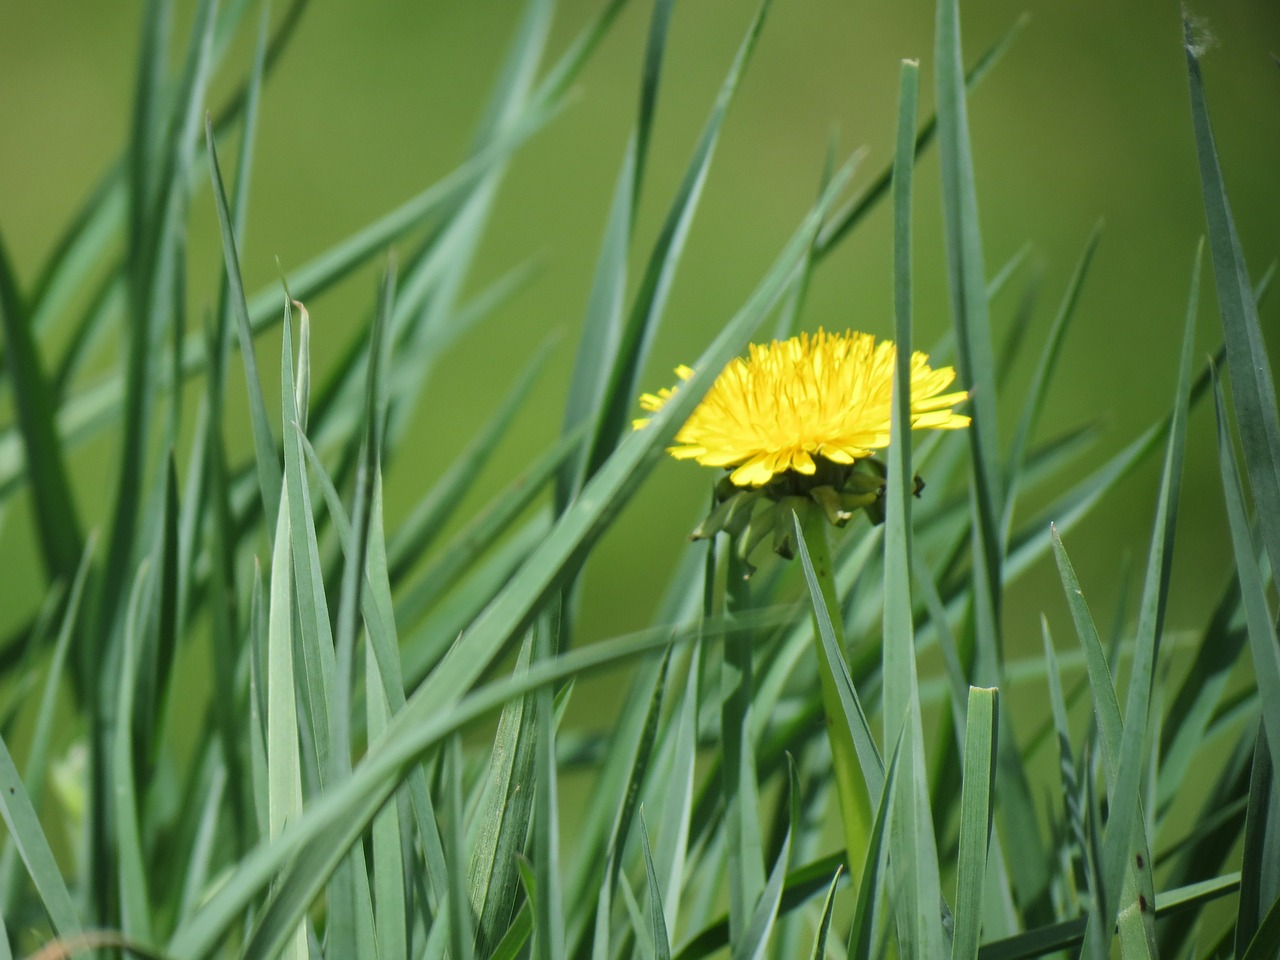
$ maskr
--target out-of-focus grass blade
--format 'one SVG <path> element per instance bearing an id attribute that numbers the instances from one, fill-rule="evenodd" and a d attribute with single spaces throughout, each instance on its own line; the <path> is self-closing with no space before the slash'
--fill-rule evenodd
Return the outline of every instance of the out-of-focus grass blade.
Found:
<path id="1" fill-rule="evenodd" d="M 535 764 L 533 841 L 538 899 L 534 906 L 535 957 L 545 960 L 557 960 L 565 955 L 564 911 L 560 875 L 559 813 L 556 756 L 556 720 L 551 686 L 538 689 L 534 704 L 537 735 Z M 540 625 L 536 637 L 538 659 L 551 657 L 553 638 L 558 631 L 549 614 Z M 652 864 L 648 857 L 647 835 L 645 841 L 648 870 L 652 874 Z M 656 900 L 652 908 L 661 911 L 661 902 Z M 651 878 L 651 897 L 656 882 Z"/>
<path id="2" fill-rule="evenodd" d="M 394 802 L 375 816 L 372 829 L 373 887 L 376 916 L 377 956 L 383 960 L 408 960 L 405 872 L 399 812 Z M 371 644 L 366 646 L 366 708 L 368 720 L 368 738 L 372 743 L 381 735 L 389 719 L 388 705 Z"/>
<path id="3" fill-rule="evenodd" d="M 215 761 L 195 834 L 191 843 L 178 905 L 178 917 L 183 918 L 189 915 L 203 895 L 218 838 L 218 820 L 221 813 L 227 780 L 225 765 Z"/>
<path id="4" fill-rule="evenodd" d="M 213 137 L 212 121 L 206 120 L 206 138 L 214 195 L 221 233 L 230 304 L 236 318 L 236 329 L 245 371 L 256 465 L 265 518 L 270 518 L 278 514 L 283 473 L 263 398 L 254 351 L 253 335 L 241 277 L 235 231 L 224 188 Z M 272 301 L 278 307 L 280 300 L 277 294 Z"/>
<path id="5" fill-rule="evenodd" d="M 1277 789 L 1264 727 L 1259 723 L 1250 776 L 1241 870 L 1241 883 L 1234 940 L 1237 955 L 1243 955 L 1258 930 L 1266 903 L 1280 894 L 1277 878 L 1280 868 L 1276 863 L 1275 837 L 1268 843 L 1268 834 L 1273 833 L 1280 818 L 1280 793 Z"/>
<path id="6" fill-rule="evenodd" d="M 92 531 L 86 540 L 85 551 L 66 600 L 62 621 L 47 671 L 27 758 L 24 780 L 29 786 L 27 796 L 33 808 L 39 806 L 43 792 L 58 695 L 71 642 L 79 622 L 80 608 L 97 538 Z M 16 840 L 11 837 L 6 840 L 0 866 L 0 915 L 10 911 L 15 893 L 17 862 L 14 858 L 16 850 Z"/>
<path id="7" fill-rule="evenodd" d="M 145 562 L 139 566 L 131 593 L 126 616 L 118 702 L 113 734 L 111 771 L 121 905 L 122 931 L 129 940 L 145 943 L 152 940 L 147 874 L 139 826 L 133 747 L 133 728 L 135 681 L 139 673 L 138 654 L 143 642 L 142 633 L 154 627 L 149 626 L 152 591 L 150 563 Z"/>
<path id="8" fill-rule="evenodd" d="M 970 687 L 967 707 L 963 787 L 961 799 L 959 853 L 957 868 L 956 922 L 951 957 L 975 959 L 978 954 L 992 814 L 992 798 L 995 777 L 996 717 L 998 694 L 997 689 Z"/>
<path id="9" fill-rule="evenodd" d="M 474 957 L 475 919 L 471 905 L 467 872 L 461 867 L 466 854 L 463 794 L 463 769 L 460 744 L 456 737 L 448 742 L 445 752 L 446 814 L 448 821 L 448 828 L 445 834 L 446 855 L 451 866 L 449 873 L 448 928 L 451 955 L 461 960 L 470 960 Z"/>
<path id="10" fill-rule="evenodd" d="M 56 428 L 54 396 L 41 359 L 7 250 L 0 238 L 0 327 L 3 333 L 4 358 L 12 387 L 17 423 L 22 437 L 42 560 L 49 580 L 73 576 L 83 550 L 83 542 L 63 456 L 63 448 Z"/>
<path id="11" fill-rule="evenodd" d="M 827 942 L 833 911 L 836 891 L 838 887 L 843 867 L 842 863 L 833 876 L 824 903 L 818 927 L 815 933 L 814 945 L 810 955 L 810 960 L 825 960 Z"/>
<path id="12" fill-rule="evenodd" d="M 1007 544 L 1017 493 L 1031 438 L 1038 423 L 1053 375 L 1056 371 L 1065 335 L 1078 305 L 1081 291 L 1101 235 L 1101 222 L 1092 232 L 1068 285 L 1067 290 L 1048 334 L 1031 383 L 1006 464 L 1006 497 L 1002 527 L 1002 541 Z"/>
<path id="13" fill-rule="evenodd" d="M 725 115 L 754 49 L 771 1 L 762 1 L 719 91 L 714 105 L 651 254 L 629 315 L 622 329 L 601 401 L 600 411 L 592 437 L 586 475 L 594 475 L 614 450 L 626 430 L 636 401 L 638 378 L 665 307 L 691 224 L 702 194 Z"/>
<path id="14" fill-rule="evenodd" d="M 530 695 L 505 705 L 499 722 L 488 772 L 488 781 L 477 817 L 478 832 L 468 872 L 469 907 L 478 919 L 476 931 L 476 954 L 487 957 L 500 940 L 515 904 L 519 886 L 518 856 L 523 852 L 529 831 L 534 791 L 528 788 L 534 769 L 537 734 L 534 697 Z M 537 628 L 527 634 L 515 666 L 515 676 L 524 675 L 528 670 Z"/>
<path id="15" fill-rule="evenodd" d="M 1264 543 L 1273 569 L 1280 569 L 1280 420 L 1270 363 L 1257 314 L 1257 308 L 1223 180 L 1210 123 L 1199 61 L 1199 39 L 1190 20 L 1184 17 L 1184 38 L 1193 122 L 1206 214 L 1210 249 L 1232 383 L 1232 394 L 1244 458 Z M 1274 750 L 1280 748 L 1276 741 L 1277 731 L 1268 727 Z"/>
<path id="16" fill-rule="evenodd" d="M 671 11 L 672 0 L 663 0 L 654 5 L 644 58 L 642 87 L 635 129 L 630 139 L 618 179 L 599 256 L 566 401 L 562 432 L 568 433 L 600 412 L 610 373 L 617 361 L 627 274 L 627 263 L 637 206 L 639 202 Z M 557 484 L 557 507 L 559 512 L 578 490 L 585 479 L 586 458 L 590 450 L 584 450 L 565 465 Z"/>
<path id="17" fill-rule="evenodd" d="M 891 162 L 877 176 L 870 185 L 831 218 L 818 235 L 814 250 L 814 259 L 820 261 L 845 238 L 862 219 L 888 194 L 892 181 L 893 166 Z M 971 93 L 1003 57 L 1029 19 L 1024 15 L 981 56 L 964 78 L 965 92 Z M 931 144 L 937 133 L 937 116 L 931 116 L 915 136 L 914 152 L 917 157 Z"/>
<path id="18" fill-rule="evenodd" d="M 79 936 L 81 929 L 75 906 L 55 859 L 37 814 L 4 740 L 0 737 L 0 813 L 8 828 L 10 836 L 25 864 L 29 875 L 58 936 L 64 939 Z"/>
<path id="19" fill-rule="evenodd" d="M 1214 396 L 1218 430 L 1219 460 L 1233 548 L 1246 618 L 1264 727 L 1274 770 L 1280 770 L 1280 647 L 1266 597 L 1264 584 L 1245 514 L 1244 500 L 1221 388 L 1214 372 Z"/>
<path id="20" fill-rule="evenodd" d="M 441 532 L 449 516 L 490 457 L 499 447 L 501 438 L 526 400 L 537 376 L 543 370 L 550 346 L 545 344 L 536 354 L 492 418 L 450 465 L 441 477 L 398 526 L 388 546 L 388 560 L 392 582 L 397 582 L 402 578 Z"/>
<path id="21" fill-rule="evenodd" d="M 984 945 L 979 952 L 979 960 L 1022 960 L 1046 955 L 1078 946 L 1083 941 L 1085 925 L 1084 917 L 1052 924 Z M 1160 918 L 1233 893 L 1239 886 L 1239 875 L 1233 873 L 1166 891 L 1157 895 L 1154 911 L 1155 917 Z"/>
<path id="22" fill-rule="evenodd" d="M 647 880 L 651 934 L 653 939 L 655 960 L 671 960 L 671 950 L 667 924 L 664 916 L 663 899 L 655 867 L 643 810 L 639 812 L 640 832 Z M 549 956 L 544 954 L 545 960 L 549 960 Z"/>

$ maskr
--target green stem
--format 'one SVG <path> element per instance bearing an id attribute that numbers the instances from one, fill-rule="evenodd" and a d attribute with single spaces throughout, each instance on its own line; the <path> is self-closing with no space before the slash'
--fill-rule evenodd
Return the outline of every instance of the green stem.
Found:
<path id="1" fill-rule="evenodd" d="M 834 676 L 821 649 L 821 641 L 815 612 L 813 632 L 822 692 L 826 728 L 832 755 L 850 878 L 856 891 L 860 885 L 867 848 L 871 821 L 870 802 L 850 729 L 844 719 Z M 799 512 L 806 545 L 840 650 L 846 649 L 829 543 L 829 523 L 821 510 L 810 501 Z"/>

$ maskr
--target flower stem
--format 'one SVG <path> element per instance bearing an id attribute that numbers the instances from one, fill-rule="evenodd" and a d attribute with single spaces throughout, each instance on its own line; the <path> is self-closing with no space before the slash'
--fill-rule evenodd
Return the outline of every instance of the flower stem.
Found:
<path id="1" fill-rule="evenodd" d="M 871 820 L 870 802 L 850 729 L 844 719 L 835 678 L 821 648 L 822 642 L 815 611 L 813 632 L 822 692 L 826 728 L 832 755 L 850 878 L 856 891 L 861 882 Z M 805 509 L 799 510 L 805 543 L 827 609 L 838 646 L 843 653 L 846 646 L 829 545 L 829 525 L 822 511 L 810 502 Z"/>

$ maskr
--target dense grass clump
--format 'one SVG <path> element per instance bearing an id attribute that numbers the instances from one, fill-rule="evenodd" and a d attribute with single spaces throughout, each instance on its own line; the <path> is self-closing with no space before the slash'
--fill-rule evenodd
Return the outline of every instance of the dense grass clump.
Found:
<path id="1" fill-rule="evenodd" d="M 1098 238 L 1091 237 L 1033 364 L 993 334 L 992 297 L 1019 277 L 1019 260 L 991 272 L 984 259 L 966 113 L 966 92 L 995 66 L 1013 33 L 964 71 L 956 0 L 937 2 L 934 115 L 919 122 L 919 64 L 903 62 L 894 161 L 876 177 L 829 157 L 820 193 L 745 301 L 636 430 L 643 376 L 723 126 L 769 10 L 762 5 L 725 76 L 651 250 L 634 240 L 673 2 L 654 0 L 634 127 L 616 181 L 556 440 L 481 510 L 458 507 L 527 399 L 540 355 L 484 427 L 405 516 L 384 517 L 382 490 L 433 362 L 523 287 L 520 267 L 462 299 L 505 172 L 559 109 L 625 1 L 609 0 L 555 60 L 545 53 L 554 4 L 529 0 L 468 154 L 451 174 L 250 297 L 240 278 L 260 96 L 306 5 L 297 0 L 259 34 L 249 74 L 224 102 L 208 98 L 231 40 L 249 27 L 245 3 L 199 2 L 178 73 L 164 70 L 172 2 L 147 3 L 128 148 L 72 222 L 35 284 L 23 286 L 0 249 L 0 295 L 8 408 L 0 497 L 29 505 L 47 596 L 7 599 L 27 620 L 0 648 L 5 697 L 0 735 L 0 956 L 439 958 L 945 957 L 1277 957 L 1280 949 L 1280 665 L 1271 571 L 1280 566 L 1280 417 L 1257 305 L 1269 285 L 1246 270 L 1213 140 L 1194 36 L 1185 37 L 1192 121 L 1206 212 L 1206 242 L 1189 252 L 1186 320 L 1160 333 L 1182 344 L 1165 416 L 1110 459 L 1080 471 L 1089 426 L 1044 440 L 1038 426 Z M 587 644 L 576 630 L 584 566 L 727 364 L 753 343 L 818 329 L 804 296 L 815 270 L 881 205 L 892 213 L 894 314 L 888 442 L 813 465 L 807 453 L 731 477 L 707 471 L 712 506 L 696 540 L 635 561 L 635 574 L 669 584 L 648 628 Z M 1197 627 L 1185 670 L 1162 659 L 1190 408 L 1211 404 L 1234 564 L 1212 618 Z M 1135 624 L 1100 631 L 1068 552 L 1072 528 L 1146 461 L 1161 462 Z M 910 408 L 915 158 L 938 152 L 952 333 L 929 351 L 936 369 L 954 361 L 958 383 L 915 370 L 947 402 L 931 423 Z M 1016 669 L 1044 695 L 1038 714 L 1008 710 L 1004 597 L 1036 560 L 1056 563 L 1063 590 L 1043 596 L 1043 654 Z M 312 370 L 308 302 L 371 263 L 384 271 L 368 315 L 332 365 Z M 579 676 L 614 670 L 619 713 L 597 730 L 563 723 Z M 107 509 L 77 501 L 73 450 L 90 439 L 117 448 L 119 472 L 98 478 Z M 1192 352 L 1207 246 L 1225 346 L 1202 368 Z M 190 206 L 211 190 L 223 256 L 214 266 L 188 256 Z M 219 270 L 216 303 L 189 303 L 188 273 Z M 101 338 L 122 343 L 120 365 L 104 372 L 85 361 Z M 1056 498 L 1032 517 L 1018 503 L 1037 486 Z M 561 813 L 563 774 L 575 780 L 572 821 Z M 244 373 L 247 422 L 227 398 Z M 280 329 L 279 375 L 262 333 Z M 996 435 L 1003 413 L 1018 424 L 1011 438 Z M 909 442 L 912 425 L 949 428 Z"/>

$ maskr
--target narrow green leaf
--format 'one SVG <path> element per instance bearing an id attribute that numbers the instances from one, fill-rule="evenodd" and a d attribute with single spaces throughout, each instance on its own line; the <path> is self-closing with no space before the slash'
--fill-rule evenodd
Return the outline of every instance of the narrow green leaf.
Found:
<path id="1" fill-rule="evenodd" d="M 1199 60 L 1199 39 L 1190 20 L 1184 17 L 1184 36 L 1193 123 L 1205 205 L 1209 244 L 1232 382 L 1232 395 L 1245 463 L 1264 542 L 1273 569 L 1280 569 L 1280 419 L 1271 367 L 1258 316 L 1256 300 L 1249 278 L 1222 176 L 1209 118 Z M 1268 733 L 1275 746 L 1276 730 Z"/>
<path id="2" fill-rule="evenodd" d="M 39 818 L 4 740 L 0 736 L 0 812 L 37 892 L 58 936 L 65 939 L 79 936 L 81 928 L 75 905 L 53 855 Z"/>
<path id="3" fill-rule="evenodd" d="M 1215 371 L 1213 384 L 1218 433 L 1219 461 L 1237 572 L 1240 584 L 1263 722 L 1270 751 L 1273 770 L 1280 770 L 1280 646 L 1267 600 L 1261 571 L 1256 559 L 1253 541 L 1245 515 L 1244 499 L 1220 384 Z"/>
<path id="4" fill-rule="evenodd" d="M 671 960 L 670 940 L 663 909 L 663 900 L 654 862 L 643 810 L 640 810 L 639 816 L 641 840 L 647 880 L 651 934 L 653 939 L 655 960 Z"/>
<path id="5" fill-rule="evenodd" d="M 206 139 L 213 188 L 220 228 L 230 303 L 236 318 L 236 330 L 245 371 L 256 464 L 264 516 L 269 518 L 278 515 L 283 475 L 263 396 L 254 353 L 253 333 L 240 270 L 237 242 L 213 138 L 212 120 L 206 120 Z M 279 297 L 273 297 L 274 303 L 279 304 Z"/>
<path id="6" fill-rule="evenodd" d="M 7 250 L 0 238 L 0 327 L 3 333 L 4 352 L 32 495 L 32 504 L 42 560 L 49 580 L 73 576 L 83 551 L 83 541 L 55 419 L 55 400 L 20 293 Z"/>
<path id="7" fill-rule="evenodd" d="M 1265 729 L 1259 722 L 1250 775 L 1241 869 L 1241 883 L 1234 940 L 1237 954 L 1242 956 L 1258 931 L 1266 904 L 1280 896 L 1280 885 L 1277 881 L 1280 868 L 1276 864 L 1277 825 L 1280 821 L 1280 791 L 1277 786 Z"/>
<path id="8" fill-rule="evenodd" d="M 136 790 L 133 745 L 134 698 L 139 671 L 138 654 L 144 642 L 142 634 L 155 628 L 152 618 L 154 584 L 149 562 L 144 561 L 139 567 L 130 595 L 124 628 L 118 703 L 112 738 L 111 774 L 121 902 L 122 933 L 131 941 L 146 943 L 152 940 L 146 861 L 142 846 Z"/>
<path id="9" fill-rule="evenodd" d="M 474 957 L 475 919 L 470 898 L 474 886 L 468 883 L 468 873 L 461 868 L 465 855 L 465 836 L 461 748 L 457 737 L 448 742 L 445 753 L 446 813 L 448 824 L 445 839 L 448 862 L 453 865 L 449 870 L 448 932 L 451 956 L 463 960 L 470 960 Z"/>
<path id="10" fill-rule="evenodd" d="M 977 958 L 981 932 L 981 923 L 991 828 L 996 752 L 998 693 L 997 689 L 971 687 L 968 700 L 964 762 L 964 777 L 961 799 L 959 853 L 957 872 L 956 923 L 951 955 L 954 960 Z"/>
<path id="11" fill-rule="evenodd" d="M 825 960 L 828 936 L 834 907 L 835 895 L 843 868 L 842 863 L 833 876 L 824 903 L 817 930 L 815 934 L 814 945 L 810 955 L 810 960 Z"/>
<path id="12" fill-rule="evenodd" d="M 267 695 L 267 727 L 266 756 L 268 767 L 268 837 L 277 839 L 302 809 L 301 784 L 301 765 L 295 680 L 293 617 L 295 606 L 293 591 L 292 544 L 288 488 L 281 494 L 270 573 L 270 595 L 268 613 L 266 681 Z M 307 955 L 305 924 L 294 920 L 284 945 L 283 960 L 300 960 Z"/>
<path id="13" fill-rule="evenodd" d="M 535 762 L 533 848 L 536 858 L 536 879 L 539 896 L 534 906 L 535 956 L 543 960 L 557 960 L 565 955 L 564 909 L 560 875 L 559 811 L 556 754 L 556 719 L 551 686 L 547 685 L 537 691 L 534 705 L 537 737 Z M 554 639 L 559 630 L 555 621 L 561 611 L 553 609 L 546 616 L 537 629 L 535 657 L 544 661 L 552 656 Z M 657 902 L 655 908 L 660 910 L 661 904 Z"/>
<path id="14" fill-rule="evenodd" d="M 523 852 L 529 831 L 534 792 L 529 786 L 535 770 L 536 710 L 533 696 L 529 695 L 504 706 L 494 741 L 481 808 L 477 815 L 478 835 L 473 848 L 468 873 L 468 892 L 470 908 L 478 920 L 476 930 L 476 955 L 483 957 L 488 955 L 500 940 L 515 904 L 519 885 L 517 858 Z M 537 628 L 526 634 L 513 675 L 522 676 L 528 672 Z"/>
<path id="15" fill-rule="evenodd" d="M 380 960 L 408 960 L 409 954 L 405 870 L 399 811 L 393 802 L 375 817 L 372 828 L 373 889 L 376 916 L 376 952 Z M 390 712 L 372 646 L 368 643 L 365 648 L 366 707 L 368 722 L 368 738 L 372 742 L 382 735 L 389 720 Z"/>

